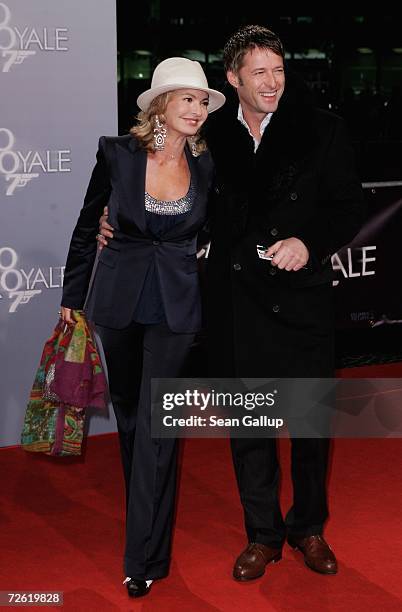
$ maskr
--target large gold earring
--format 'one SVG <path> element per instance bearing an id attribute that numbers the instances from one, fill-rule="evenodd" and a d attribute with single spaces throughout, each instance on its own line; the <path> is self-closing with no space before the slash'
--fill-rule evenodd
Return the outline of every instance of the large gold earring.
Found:
<path id="1" fill-rule="evenodd" d="M 155 115 L 155 122 L 156 126 L 153 131 L 154 132 L 153 136 L 154 140 L 154 151 L 163 151 L 165 147 L 165 142 L 167 135 L 167 130 L 162 123 L 160 123 L 158 115 Z"/>

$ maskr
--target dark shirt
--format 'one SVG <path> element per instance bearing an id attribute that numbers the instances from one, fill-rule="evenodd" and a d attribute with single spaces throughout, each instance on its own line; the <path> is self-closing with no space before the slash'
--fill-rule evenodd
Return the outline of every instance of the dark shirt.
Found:
<path id="1" fill-rule="evenodd" d="M 145 213 L 147 228 L 148 230 L 156 240 L 162 240 L 167 232 L 175 225 L 183 220 L 190 213 L 194 198 L 194 189 L 191 182 L 187 195 L 177 201 L 167 202 L 159 201 L 146 193 Z M 165 312 L 157 269 L 154 256 L 148 268 L 140 298 L 135 311 L 133 319 L 135 322 L 145 324 L 155 324 L 166 321 Z"/>

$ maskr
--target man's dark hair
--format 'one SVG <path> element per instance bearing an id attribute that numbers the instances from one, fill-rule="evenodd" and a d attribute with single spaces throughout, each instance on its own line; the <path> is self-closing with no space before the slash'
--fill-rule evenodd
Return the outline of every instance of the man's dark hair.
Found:
<path id="1" fill-rule="evenodd" d="M 225 46 L 223 52 L 223 59 L 225 72 L 231 71 L 237 74 L 242 65 L 244 55 L 250 50 L 256 48 L 264 48 L 269 49 L 284 59 L 284 49 L 281 41 L 277 35 L 269 29 L 262 26 L 254 25 L 249 25 L 242 27 L 230 37 Z"/>

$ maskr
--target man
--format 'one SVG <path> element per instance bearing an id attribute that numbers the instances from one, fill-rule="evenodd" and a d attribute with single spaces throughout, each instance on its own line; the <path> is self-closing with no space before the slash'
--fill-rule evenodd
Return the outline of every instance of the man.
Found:
<path id="1" fill-rule="evenodd" d="M 352 151 L 341 120 L 336 116 L 312 107 L 307 89 L 289 74 L 285 77 L 283 45 L 274 33 L 261 26 L 245 26 L 232 36 L 224 47 L 224 62 L 227 79 L 237 95 L 208 121 L 206 136 L 216 167 L 215 200 L 211 225 L 211 246 L 208 263 L 208 315 L 211 376 L 220 377 L 329 377 L 333 375 L 333 323 L 331 254 L 352 240 L 362 224 L 364 211 L 362 189 L 354 168 Z M 275 439 L 233 439 L 231 443 L 234 465 L 244 514 L 248 545 L 235 562 L 233 575 L 236 580 L 246 581 L 263 576 L 267 563 L 279 561 L 285 540 L 302 553 L 307 567 L 324 574 L 336 574 L 338 561 L 321 534 L 327 517 L 326 482 L 329 443 L 327 439 L 292 438 L 291 464 L 294 498 L 292 507 L 283 520 L 278 498 L 279 466 Z M 261 244 L 272 261 L 258 257 L 256 246 Z"/>
<path id="2" fill-rule="evenodd" d="M 249 377 L 329 377 L 333 375 L 333 326 L 331 254 L 350 241 L 361 226 L 364 211 L 361 184 L 354 171 L 352 151 L 341 120 L 332 114 L 314 109 L 304 86 L 291 76 L 285 78 L 283 47 L 278 37 L 262 26 L 245 26 L 232 36 L 224 47 L 224 62 L 227 79 L 238 95 L 231 108 L 230 100 L 207 127 L 207 142 L 216 165 L 216 197 L 208 268 L 210 304 L 209 312 L 212 371 L 215 375 Z M 233 439 L 231 443 L 235 470 L 245 517 L 245 523 L 249 544 L 234 564 L 234 577 L 240 581 L 261 577 L 268 562 L 279 560 L 284 540 L 302 552 L 306 565 L 323 574 L 336 574 L 337 560 L 322 536 L 324 523 L 328 515 L 326 497 L 327 439 L 292 438 L 291 465 L 294 497 L 292 507 L 283 520 L 278 499 L 279 469 L 275 439 Z M 266 256 L 273 256 L 272 263 L 257 256 L 257 244 L 266 247 Z"/>

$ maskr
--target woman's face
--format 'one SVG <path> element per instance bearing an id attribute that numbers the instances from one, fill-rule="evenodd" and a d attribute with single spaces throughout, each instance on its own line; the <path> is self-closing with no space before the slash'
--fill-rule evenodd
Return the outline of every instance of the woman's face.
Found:
<path id="1" fill-rule="evenodd" d="M 175 132 L 178 134 L 186 137 L 195 135 L 205 121 L 208 115 L 208 111 L 209 97 L 207 93 L 201 90 L 187 88 L 174 91 L 169 94 L 169 99 L 164 114 L 169 135 Z"/>

